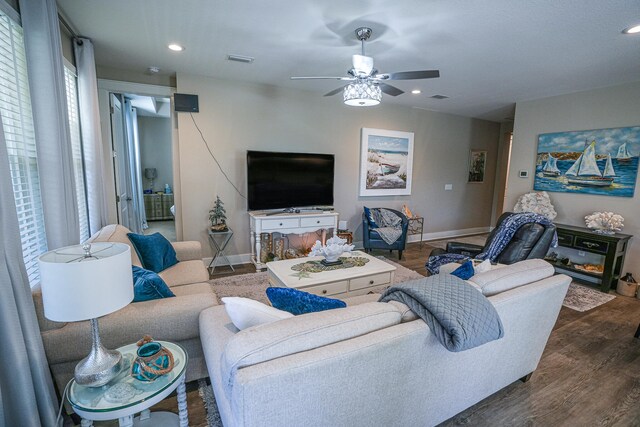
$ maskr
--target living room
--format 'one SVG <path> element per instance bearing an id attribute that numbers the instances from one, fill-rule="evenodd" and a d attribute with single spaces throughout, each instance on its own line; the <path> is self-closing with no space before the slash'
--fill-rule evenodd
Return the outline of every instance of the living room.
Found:
<path id="1" fill-rule="evenodd" d="M 102 164 L 98 178 L 85 177 L 91 234 L 119 220 L 118 169 L 114 166 L 108 96 L 117 92 L 172 98 L 176 94 L 197 95 L 198 112 L 172 112 L 171 136 L 173 221 L 177 243 L 198 245 L 200 258 L 187 261 L 209 264 L 217 253 L 210 240 L 209 212 L 218 196 L 224 203 L 227 226 L 234 232 L 224 250 L 225 259 L 202 282 L 225 277 L 231 263 L 239 273 L 256 274 L 250 258 L 255 249 L 247 203 L 247 151 L 330 154 L 335 160 L 332 210 L 352 236 L 356 249 L 363 249 L 363 207 L 402 210 L 404 204 L 425 221 L 420 233 L 407 236 L 407 248 L 398 265 L 423 275 L 430 250 L 454 240 L 484 241 L 503 212 L 511 211 L 521 196 L 538 189 L 540 135 L 637 127 L 640 108 L 639 35 L 623 31 L 639 23 L 637 6 L 622 0 L 604 5 L 574 1 L 515 5 L 505 1 L 493 1 L 490 7 L 452 2 L 407 2 L 399 5 L 290 2 L 276 10 L 251 4 L 211 5 L 199 2 L 181 8 L 166 2 L 87 2 L 42 0 L 59 13 L 60 55 L 81 73 L 75 39 L 84 38 L 94 48 L 97 99 L 93 125 L 99 136 Z M 615 285 L 609 292 L 616 299 L 581 314 L 563 307 L 555 328 L 540 364 L 529 383 L 512 385 L 448 422 L 462 422 L 465 416 L 475 424 L 571 424 L 572 412 L 597 413 L 603 406 L 588 403 L 587 390 L 596 393 L 600 382 L 622 401 L 634 393 L 639 367 L 623 362 L 624 378 L 607 384 L 607 376 L 619 374 L 586 348 L 601 345 L 612 359 L 637 360 L 640 348 L 634 337 L 640 311 L 636 298 L 617 295 Z M 411 191 L 409 195 L 366 196 L 361 193 L 363 128 L 413 133 Z M 338 80 L 289 80 L 294 76 L 349 76 L 353 54 L 372 56 L 380 73 L 439 69 L 439 78 L 390 81 L 405 93 L 395 97 L 384 91 L 379 106 L 354 107 L 343 104 L 342 90 L 335 97 L 322 95 L 349 83 Z M 637 181 L 635 174 L 630 197 L 611 197 L 592 192 L 549 191 L 558 224 L 585 228 L 585 215 L 608 210 L 624 217 L 624 235 L 638 236 L 640 199 L 633 191 Z M 554 382 L 548 398 L 528 402 L 524 386 L 544 396 L 545 380 L 568 367 L 560 363 L 568 351 L 584 352 L 584 363 L 598 372 L 593 381 L 570 383 L 584 388 L 564 415 L 558 395 L 561 386 Z M 627 273 L 640 278 L 640 241 L 631 237 L 615 280 Z M 189 415 L 190 425 L 213 425 L 198 393 L 198 383 L 187 384 L 188 405 L 200 407 Z M 470 151 L 485 153 L 485 167 L 481 183 L 469 180 Z M 619 402 L 608 416 L 621 426 L 640 416 L 636 409 Z M 0 0 L 2 13 L 20 23 L 19 2 Z M 317 237 L 314 233 L 304 239 L 290 235 L 289 247 L 309 249 Z M 514 416 L 499 399 L 500 393 L 517 402 L 521 416 Z M 359 41 L 355 30 L 361 26 L 373 29 L 370 39 Z M 397 263 L 399 254 L 375 249 L 373 254 Z M 52 218 L 45 207 L 47 231 L 65 220 Z M 29 65 L 29 19 L 22 17 Z M 98 191 L 103 199 L 99 215 L 91 212 Z M 162 403 L 164 409 L 177 413 L 176 397 Z M 55 407 L 65 398 L 59 383 L 54 393 Z M 1 395 L 5 397 L 11 382 L 3 373 Z M 30 425 L 55 425 L 43 415 Z M 499 415 L 484 419 L 480 405 Z M 181 43 L 183 51 L 167 50 L 168 43 Z M 64 246 L 48 241 L 41 247 L 51 250 Z M 99 335 L 108 343 L 108 320 Z M 637 156 L 637 141 L 629 139 L 632 155 Z M 607 154 L 598 152 L 598 164 L 602 169 Z M 88 325 L 82 345 L 92 343 Z M 87 155 L 86 125 L 80 124 Z M 228 55 L 239 55 L 242 61 L 229 61 Z M 64 416 L 69 426 L 80 420 Z M 555 417 L 545 418 L 544 411 L 553 412 Z M 571 342 L 562 350 L 562 339 Z"/>

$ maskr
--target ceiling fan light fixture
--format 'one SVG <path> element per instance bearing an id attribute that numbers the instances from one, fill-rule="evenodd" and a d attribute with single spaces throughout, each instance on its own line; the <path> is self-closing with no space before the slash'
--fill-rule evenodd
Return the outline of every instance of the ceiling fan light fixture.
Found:
<path id="1" fill-rule="evenodd" d="M 380 104 L 382 97 L 382 92 L 380 86 L 367 82 L 356 82 L 348 85 L 344 88 L 343 95 L 344 104 L 352 106 L 374 106 Z"/>
<path id="2" fill-rule="evenodd" d="M 178 52 L 184 51 L 185 49 L 183 46 L 176 43 L 172 43 L 168 45 L 167 48 L 173 51 Z"/>

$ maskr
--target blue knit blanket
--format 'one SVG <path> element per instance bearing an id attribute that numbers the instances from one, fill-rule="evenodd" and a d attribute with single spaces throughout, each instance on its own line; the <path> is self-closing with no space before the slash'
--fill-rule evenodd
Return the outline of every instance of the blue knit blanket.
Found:
<path id="1" fill-rule="evenodd" d="M 380 303 L 394 300 L 404 303 L 418 316 L 425 321 L 440 343 L 450 351 L 455 352 L 464 351 L 503 337 L 504 329 L 496 309 L 482 293 L 464 281 L 452 275 L 442 274 L 403 283 L 394 286 L 386 290 L 379 299 Z"/>
<path id="2" fill-rule="evenodd" d="M 554 224 L 548 218 L 538 214 L 527 212 L 525 213 L 514 213 L 503 220 L 499 226 L 493 239 L 487 248 L 474 259 L 483 260 L 489 259 L 493 263 L 503 250 L 504 250 L 520 227 L 528 223 L 536 223 L 547 226 Z M 458 254 L 450 254 L 446 254 L 429 257 L 426 268 L 431 274 L 435 274 L 439 273 L 439 269 L 442 265 L 453 262 L 465 261 L 469 257 Z M 556 248 L 558 243 L 556 232 L 554 234 L 551 246 Z"/>

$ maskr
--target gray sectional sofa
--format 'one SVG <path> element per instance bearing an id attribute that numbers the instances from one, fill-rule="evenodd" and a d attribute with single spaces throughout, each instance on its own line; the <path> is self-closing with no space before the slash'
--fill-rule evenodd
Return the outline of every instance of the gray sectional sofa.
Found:
<path id="1" fill-rule="evenodd" d="M 530 260 L 475 275 L 469 282 L 492 301 L 503 323 L 505 331 L 503 338 L 463 352 L 450 353 L 436 338 L 425 323 L 400 303 L 378 303 L 376 294 L 349 299 L 347 308 L 303 315 L 239 331 L 233 326 L 222 305 L 203 310 L 200 316 L 201 339 L 214 392 L 224 426 L 430 426 L 442 422 L 535 370 L 556 320 L 570 281 L 566 275 L 554 275 L 553 268 L 543 260 Z"/>
<path id="2" fill-rule="evenodd" d="M 155 339 L 170 341 L 181 345 L 188 351 L 189 361 L 186 375 L 187 381 L 203 378 L 208 375 L 200 341 L 198 321 L 199 314 L 202 310 L 217 304 L 217 298 L 208 282 L 209 274 L 202 260 L 200 243 L 195 241 L 172 243 L 178 257 L 179 263 L 161 272 L 160 275 L 177 297 L 132 303 L 121 309 L 99 319 L 100 337 L 103 344 L 110 349 L 136 342 L 148 333 Z M 50 321 L 45 317 L 40 286 L 31 289 L 46 354 L 56 385 L 61 393 L 67 383 L 73 376 L 75 365 L 90 352 L 92 336 L 89 321 L 64 323 Z M 90 242 L 117 242 L 131 244 L 127 236 L 128 229 L 119 225 L 108 225 L 91 237 Z M 131 247 L 132 265 L 142 266 L 133 247 Z"/>

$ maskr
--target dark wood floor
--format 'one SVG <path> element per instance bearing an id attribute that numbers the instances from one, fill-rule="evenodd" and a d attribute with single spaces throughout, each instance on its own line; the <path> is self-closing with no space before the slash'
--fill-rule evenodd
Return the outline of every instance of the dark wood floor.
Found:
<path id="1" fill-rule="evenodd" d="M 563 307 L 538 368 L 528 383 L 516 382 L 444 423 L 444 426 L 466 425 L 475 426 L 640 426 L 640 340 L 633 337 L 640 321 L 640 303 L 637 299 L 619 296 L 614 300 L 587 312 L 582 313 Z M 188 385 L 188 398 L 190 427 L 206 427 L 206 413 L 195 382 Z M 400 264 L 425 275 L 424 263 L 433 246 L 425 244 L 420 248 L 418 243 L 409 245 Z M 152 409 L 176 411 L 176 400 L 174 395 L 157 405 Z M 236 275 L 256 271 L 250 264 L 236 268 Z M 378 251 L 373 253 L 386 256 L 397 262 L 397 252 Z"/>

